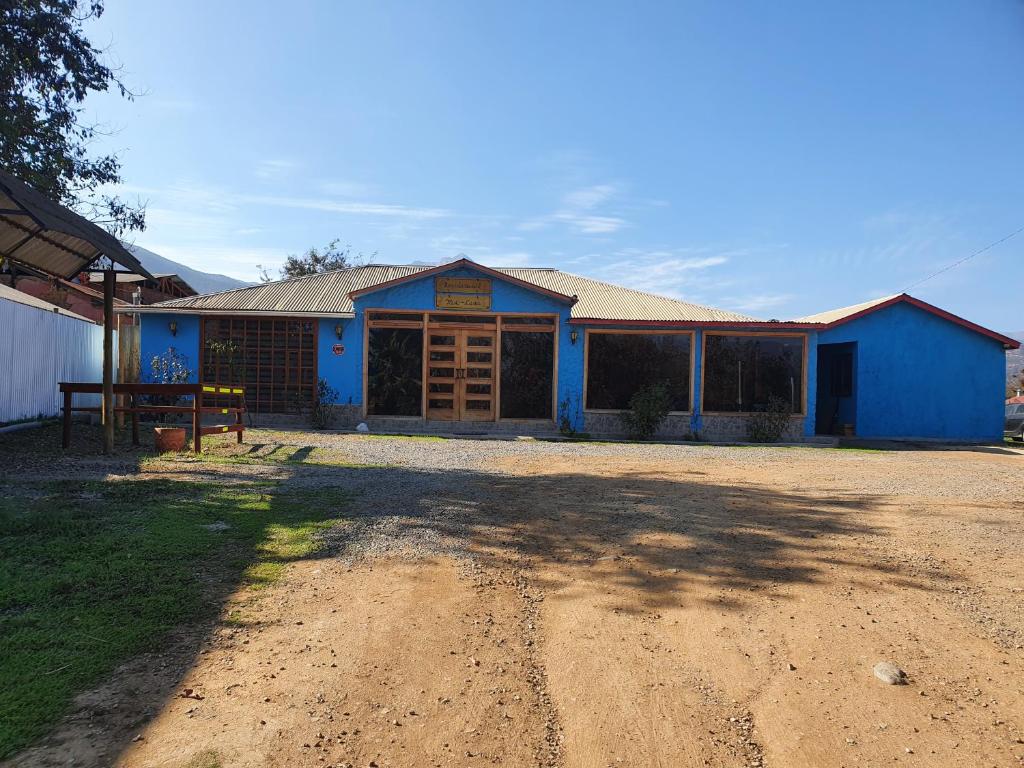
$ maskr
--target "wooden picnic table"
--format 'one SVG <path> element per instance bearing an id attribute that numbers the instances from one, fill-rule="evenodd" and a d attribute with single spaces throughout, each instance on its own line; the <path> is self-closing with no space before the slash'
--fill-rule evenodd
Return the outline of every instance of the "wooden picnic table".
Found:
<path id="1" fill-rule="evenodd" d="M 190 384 L 121 383 L 113 385 L 113 396 L 123 395 L 127 400 L 128 406 L 115 406 L 114 412 L 130 414 L 132 427 L 132 443 L 139 446 L 139 413 L 192 413 L 193 451 L 200 453 L 202 435 L 236 432 L 238 444 L 243 442 L 244 425 L 242 417 L 246 410 L 243 387 L 217 384 Z M 61 382 L 58 387 L 63 395 L 63 445 L 64 449 L 70 448 L 73 411 L 102 413 L 102 407 L 73 405 L 72 398 L 74 394 L 103 394 L 102 383 Z M 138 397 L 144 395 L 151 395 L 176 398 L 192 397 L 191 405 L 157 405 L 140 403 Z M 225 425 L 201 425 L 202 414 L 216 413 L 235 416 L 233 422 Z M 223 400 L 234 405 L 204 405 L 204 398 Z"/>

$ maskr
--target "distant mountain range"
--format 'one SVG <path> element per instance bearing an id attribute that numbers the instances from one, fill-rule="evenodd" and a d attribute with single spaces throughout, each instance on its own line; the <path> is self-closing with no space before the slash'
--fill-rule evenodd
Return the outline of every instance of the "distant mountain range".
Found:
<path id="1" fill-rule="evenodd" d="M 128 248 L 151 273 L 158 273 L 177 274 L 196 290 L 200 294 L 224 291 L 246 286 L 251 284 L 220 274 L 202 272 L 166 258 L 145 248 L 133 245 Z"/>

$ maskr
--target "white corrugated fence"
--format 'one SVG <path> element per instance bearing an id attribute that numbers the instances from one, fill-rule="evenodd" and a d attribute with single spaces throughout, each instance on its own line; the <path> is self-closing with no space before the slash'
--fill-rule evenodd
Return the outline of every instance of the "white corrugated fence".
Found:
<path id="1" fill-rule="evenodd" d="M 90 322 L 0 297 L 0 424 L 26 419 L 57 416 L 61 413 L 62 399 L 57 384 L 62 381 L 97 382 L 102 381 L 102 349 L 103 327 Z M 99 395 L 76 395 L 75 404 L 99 406 Z"/>

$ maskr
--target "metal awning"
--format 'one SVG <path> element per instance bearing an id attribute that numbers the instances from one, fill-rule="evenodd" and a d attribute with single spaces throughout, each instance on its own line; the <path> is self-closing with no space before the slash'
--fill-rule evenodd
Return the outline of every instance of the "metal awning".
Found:
<path id="1" fill-rule="evenodd" d="M 51 200 L 27 184 L 0 169 L 0 257 L 55 276 L 69 279 L 88 268 L 103 255 L 128 270 L 149 278 L 153 277 L 130 252 L 113 235 L 62 205 Z"/>

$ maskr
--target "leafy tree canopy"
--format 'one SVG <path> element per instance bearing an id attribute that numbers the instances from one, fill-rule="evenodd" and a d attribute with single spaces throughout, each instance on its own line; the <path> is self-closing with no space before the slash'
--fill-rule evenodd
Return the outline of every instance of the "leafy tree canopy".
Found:
<path id="1" fill-rule="evenodd" d="M 129 101 L 135 96 L 119 79 L 116 71 L 102 61 L 102 53 L 85 38 L 83 23 L 101 16 L 104 9 L 101 0 L 0 0 L 0 167 L 118 235 L 126 231 L 145 229 L 145 212 L 143 204 L 132 204 L 103 191 L 106 185 L 120 183 L 120 162 L 115 154 L 91 156 L 89 146 L 102 133 L 99 126 L 82 122 L 83 103 L 89 94 L 115 88 Z"/>
<path id="2" fill-rule="evenodd" d="M 322 248 L 312 247 L 301 255 L 289 255 L 280 270 L 280 279 L 287 279 L 363 265 L 367 261 L 367 257 L 361 253 L 353 255 L 351 245 L 339 246 L 340 240 L 336 238 Z M 270 282 L 271 278 L 267 269 L 257 264 L 262 282 Z"/>

